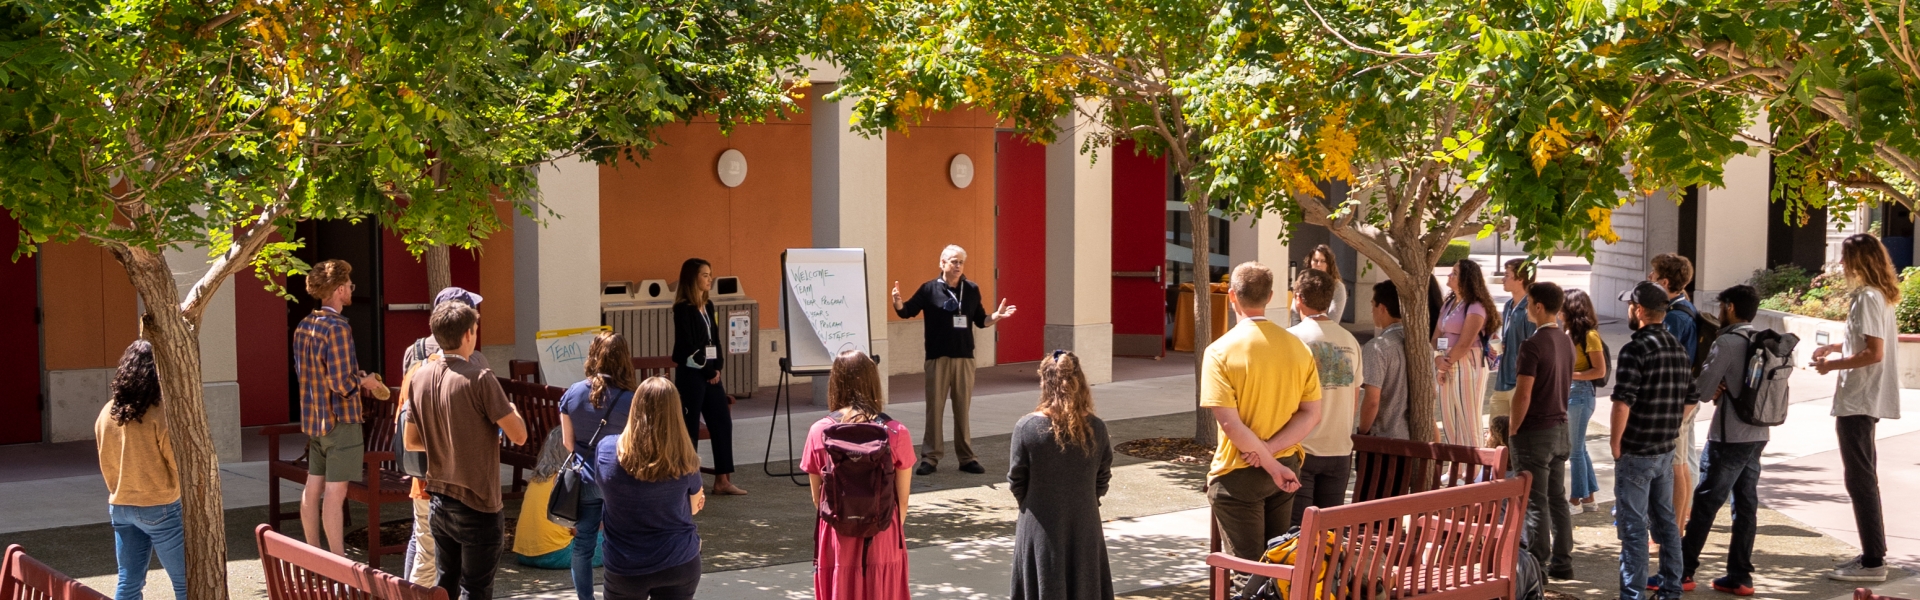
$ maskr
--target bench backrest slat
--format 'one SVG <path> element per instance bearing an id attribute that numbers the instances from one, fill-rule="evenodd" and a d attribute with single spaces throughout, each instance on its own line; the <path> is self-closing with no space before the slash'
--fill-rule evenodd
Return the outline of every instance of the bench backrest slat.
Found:
<path id="1" fill-rule="evenodd" d="M 1531 476 L 1523 473 L 1516 477 L 1471 484 L 1324 509 L 1308 508 L 1301 527 L 1303 533 L 1292 584 L 1295 598 L 1358 600 L 1383 597 L 1440 599 L 1512 597 L 1519 540 Z M 1332 535 L 1337 554 L 1330 563 L 1322 551 L 1329 531 Z M 1327 582 L 1318 592 L 1307 591 L 1315 580 Z"/>
<path id="2" fill-rule="evenodd" d="M 337 599 L 360 600 L 447 600 L 445 589 L 424 587 L 368 566 L 312 547 L 276 532 L 264 524 L 256 528 L 256 536 L 270 600 L 326 600 Z"/>
<path id="3" fill-rule="evenodd" d="M 110 600 L 110 596 L 104 595 L 53 569 L 26 554 L 24 548 L 17 544 L 8 546 L 3 559 L 0 563 L 0 599 L 9 600 Z"/>
<path id="4" fill-rule="evenodd" d="M 566 390 L 560 388 L 497 377 L 510 401 L 518 410 L 526 424 L 528 435 L 524 444 L 512 444 L 503 440 L 501 448 L 501 463 L 528 469 L 536 468 L 539 455 L 549 431 L 559 426 L 560 413 L 557 405 Z"/>
<path id="5" fill-rule="evenodd" d="M 1353 502 L 1360 502 L 1394 497 L 1453 486 L 1504 478 L 1508 468 L 1507 448 L 1491 449 L 1353 435 L 1356 475 Z"/>

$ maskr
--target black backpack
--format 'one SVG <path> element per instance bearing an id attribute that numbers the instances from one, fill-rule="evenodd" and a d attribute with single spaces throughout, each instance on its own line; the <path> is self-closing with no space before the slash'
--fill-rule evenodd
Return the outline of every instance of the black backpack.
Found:
<path id="1" fill-rule="evenodd" d="M 1769 329 L 1755 328 L 1742 335 L 1748 341 L 1744 373 L 1746 392 L 1727 400 L 1740 420 L 1754 426 L 1769 427 L 1781 425 L 1787 419 L 1789 400 L 1789 381 L 1794 368 L 1794 350 L 1799 340 L 1793 333 L 1783 334 Z"/>
<path id="2" fill-rule="evenodd" d="M 1672 308 L 1690 316 L 1695 326 L 1695 350 L 1691 362 L 1692 373 L 1697 376 L 1704 366 L 1712 344 L 1718 339 L 1720 326 L 1716 319 L 1710 319 L 1700 314 L 1692 305 L 1690 299 L 1687 305 L 1674 304 Z"/>

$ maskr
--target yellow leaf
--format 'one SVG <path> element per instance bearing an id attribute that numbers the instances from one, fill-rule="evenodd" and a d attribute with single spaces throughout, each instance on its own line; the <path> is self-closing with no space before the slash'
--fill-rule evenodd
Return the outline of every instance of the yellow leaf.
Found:
<path id="1" fill-rule="evenodd" d="M 1596 207 L 1588 208 L 1588 216 L 1593 221 L 1593 226 L 1588 235 L 1589 239 L 1595 239 L 1602 240 L 1609 244 L 1617 243 L 1621 238 L 1611 227 L 1611 216 L 1612 210 Z"/>
<path id="2" fill-rule="evenodd" d="M 1558 118 L 1550 119 L 1550 125 L 1538 131 L 1529 139 L 1529 150 L 1532 164 L 1538 174 L 1542 171 L 1545 165 L 1565 153 L 1571 146 L 1568 138 L 1570 134 L 1558 120 Z"/>

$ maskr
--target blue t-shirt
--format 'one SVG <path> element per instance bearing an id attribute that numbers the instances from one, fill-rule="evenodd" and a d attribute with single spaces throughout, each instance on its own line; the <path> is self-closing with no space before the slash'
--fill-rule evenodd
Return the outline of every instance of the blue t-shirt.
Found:
<path id="1" fill-rule="evenodd" d="M 680 478 L 654 482 L 641 481 L 628 474 L 619 464 L 617 456 L 620 436 L 606 436 L 600 443 L 595 469 L 600 474 L 600 488 L 604 503 L 602 527 L 604 564 L 608 572 L 627 577 L 638 577 L 685 564 L 699 556 L 700 542 L 692 516 L 690 496 L 702 490 L 702 480 L 698 470 Z"/>
<path id="2" fill-rule="evenodd" d="M 599 434 L 603 440 L 621 434 L 628 419 L 633 400 L 634 392 L 612 386 L 608 387 L 614 402 L 610 412 L 605 406 L 598 408 L 593 407 L 589 381 L 584 380 L 571 385 L 559 401 L 558 410 L 571 422 L 574 439 L 574 449 L 588 465 L 595 465 L 596 448 L 591 440 L 597 426 L 601 428 Z M 605 427 L 599 426 L 600 416 L 603 412 L 608 414 Z M 591 476 L 593 470 L 589 470 L 590 479 L 598 479 Z"/>
<path id="3" fill-rule="evenodd" d="M 1663 323 L 1666 329 L 1676 337 L 1684 348 L 1690 365 L 1694 364 L 1697 351 L 1698 336 L 1697 325 L 1690 314 L 1681 310 L 1679 306 L 1684 305 L 1687 309 L 1697 312 L 1697 310 L 1689 300 L 1682 298 L 1672 302 Z"/>

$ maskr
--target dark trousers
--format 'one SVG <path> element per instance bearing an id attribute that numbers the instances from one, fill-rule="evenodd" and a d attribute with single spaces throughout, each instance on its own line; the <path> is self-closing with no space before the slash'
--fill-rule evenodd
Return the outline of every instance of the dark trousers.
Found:
<path id="1" fill-rule="evenodd" d="M 476 510 L 455 498 L 435 493 L 431 497 L 430 522 L 434 525 L 431 529 L 435 542 L 436 563 L 439 571 L 438 587 L 447 590 L 449 598 L 480 600 L 493 598 L 493 579 L 504 541 L 504 514 L 499 512 L 489 513 Z"/>
<path id="2" fill-rule="evenodd" d="M 1246 467 L 1209 479 L 1206 490 L 1215 527 L 1219 531 L 1224 551 L 1233 556 L 1248 560 L 1257 560 L 1265 551 L 1268 540 L 1286 533 L 1292 525 L 1291 516 L 1295 493 L 1281 491 L 1266 471 L 1257 467 Z M 1280 463 L 1298 472 L 1303 461 L 1299 455 L 1279 459 Z"/>
<path id="3" fill-rule="evenodd" d="M 1861 542 L 1863 562 L 1870 566 L 1882 566 L 1887 550 L 1887 545 L 1877 471 L 1877 454 L 1875 432 L 1878 419 L 1870 416 L 1857 415 L 1838 417 L 1836 427 L 1843 468 L 1844 484 L 1850 498 Z"/>
<path id="4" fill-rule="evenodd" d="M 712 444 L 715 474 L 732 474 L 735 469 L 733 458 L 732 420 L 725 390 L 722 383 L 708 383 L 697 369 L 678 367 L 676 371 L 676 386 L 682 402 L 683 414 L 691 439 L 698 448 L 700 421 L 705 420 Z"/>
<path id="5" fill-rule="evenodd" d="M 609 600 L 685 600 L 694 598 L 702 573 L 701 560 L 697 557 L 681 565 L 639 576 L 621 576 L 608 569 L 604 575 L 604 597 Z"/>
<path id="6" fill-rule="evenodd" d="M 1290 524 L 1297 525 L 1302 523 L 1305 510 L 1309 507 L 1330 508 L 1344 504 L 1347 489 L 1352 473 L 1352 455 L 1320 456 L 1307 455 L 1297 473 L 1301 486 L 1294 494 L 1296 498 L 1292 505 Z"/>
<path id="7" fill-rule="evenodd" d="M 1528 550 L 1549 573 L 1563 574 L 1572 572 L 1571 553 L 1573 544 L 1571 516 L 1567 486 L 1571 443 L 1567 425 L 1563 423 L 1552 428 L 1523 431 L 1510 436 L 1510 449 L 1515 470 L 1531 473 L 1532 477 L 1527 513 Z"/>
<path id="8" fill-rule="evenodd" d="M 1757 484 L 1762 472 L 1761 459 L 1766 442 L 1736 443 L 1709 441 L 1706 445 L 1701 464 L 1702 478 L 1693 492 L 1691 511 L 1683 540 L 1683 549 L 1685 557 L 1684 577 L 1693 578 L 1701 563 L 1700 556 L 1720 509 L 1731 497 L 1733 504 L 1732 536 L 1727 559 L 1727 575 L 1737 584 L 1751 585 L 1754 569 L 1751 558 L 1757 530 Z"/>

